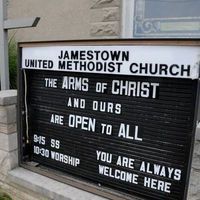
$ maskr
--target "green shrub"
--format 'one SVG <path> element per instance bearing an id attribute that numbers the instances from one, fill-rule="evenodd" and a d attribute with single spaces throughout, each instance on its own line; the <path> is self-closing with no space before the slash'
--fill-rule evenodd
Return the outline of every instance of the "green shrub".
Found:
<path id="1" fill-rule="evenodd" d="M 9 41 L 8 45 L 9 59 L 9 66 L 10 82 L 10 88 L 12 89 L 16 89 L 17 87 L 17 45 L 15 40 L 13 39 L 15 38 L 11 38 Z"/>
<path id="2" fill-rule="evenodd" d="M 0 192 L 0 200 L 12 200 L 12 198 L 10 196 L 3 192 Z"/>

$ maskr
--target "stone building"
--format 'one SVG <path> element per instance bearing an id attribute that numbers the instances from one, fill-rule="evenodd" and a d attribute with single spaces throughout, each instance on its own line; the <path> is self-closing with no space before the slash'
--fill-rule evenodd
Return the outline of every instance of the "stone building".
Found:
<path id="1" fill-rule="evenodd" d="M 137 0 L 82 0 L 81 2 L 70 0 L 63 0 L 59 1 L 59 4 L 53 0 L 47 1 L 36 1 L 26 0 L 18 1 L 8 0 L 8 15 L 10 19 L 37 16 L 41 17 L 40 23 L 38 25 L 36 29 L 26 29 L 13 31 L 11 35 L 15 34 L 18 41 L 38 41 L 87 39 L 118 38 L 198 38 L 199 34 L 199 28 L 198 24 L 199 16 L 198 10 L 200 5 L 198 1 L 194 3 L 189 1 L 179 2 L 181 1 L 173 2 L 151 0 L 153 1 Z"/>
<path id="2" fill-rule="evenodd" d="M 41 18 L 37 27 L 28 29 L 13 30 L 9 32 L 10 37 L 14 37 L 17 42 L 46 41 L 75 40 L 104 39 L 110 39 L 133 38 L 143 40 L 149 38 L 163 39 L 164 38 L 188 38 L 192 40 L 200 37 L 200 29 L 199 24 L 200 16 L 199 14 L 200 2 L 196 1 L 160 1 L 154 0 L 150 1 L 146 0 L 83 0 L 79 1 L 69 0 L 61 0 L 57 1 L 53 0 L 8 0 L 8 19 L 25 18 L 37 16 Z M 16 126 L 16 118 L 14 114 L 16 111 L 16 91 L 11 91 L 7 93 L 2 91 L 0 94 L 0 168 L 0 186 L 10 193 L 14 199 L 83 199 L 87 200 L 92 199 L 104 200 L 105 198 L 70 186 L 18 167 L 17 154 L 18 154 Z M 199 124 L 196 133 L 195 143 L 188 200 L 196 200 L 200 199 L 200 126 Z"/>

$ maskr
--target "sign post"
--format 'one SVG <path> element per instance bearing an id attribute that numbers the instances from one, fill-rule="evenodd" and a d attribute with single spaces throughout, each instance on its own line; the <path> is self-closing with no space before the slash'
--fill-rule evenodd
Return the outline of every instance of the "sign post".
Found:
<path id="1" fill-rule="evenodd" d="M 10 88 L 9 75 L 8 56 L 8 30 L 11 29 L 26 28 L 31 27 L 35 27 L 39 21 L 40 18 L 36 17 L 37 18 L 23 19 L 11 20 L 7 20 L 7 1 L 5 0 L 0 0 L 0 68 L 1 86 L 1 90 L 6 90 Z"/>

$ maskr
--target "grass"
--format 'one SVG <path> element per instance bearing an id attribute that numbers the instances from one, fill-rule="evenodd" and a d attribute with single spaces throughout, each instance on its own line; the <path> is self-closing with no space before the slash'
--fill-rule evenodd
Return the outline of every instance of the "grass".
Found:
<path id="1" fill-rule="evenodd" d="M 0 192 L 0 200 L 12 200 L 12 198 L 4 192 Z"/>

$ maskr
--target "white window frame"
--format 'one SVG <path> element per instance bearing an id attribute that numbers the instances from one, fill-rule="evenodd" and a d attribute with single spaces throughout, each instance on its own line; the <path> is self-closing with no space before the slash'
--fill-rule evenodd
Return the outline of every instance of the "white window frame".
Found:
<path id="1" fill-rule="evenodd" d="M 121 31 L 121 38 L 133 38 L 133 31 L 134 15 L 134 10 L 135 0 L 122 0 L 122 14 Z"/>
<path id="2" fill-rule="evenodd" d="M 131 38 L 135 37 L 146 38 L 198 38 L 200 37 L 200 33 L 199 22 L 200 16 L 192 17 L 180 17 L 176 19 L 177 18 L 167 18 L 168 20 L 164 18 L 144 18 L 143 13 L 144 15 L 145 0 L 139 0 L 136 2 L 136 0 L 122 0 L 121 21 L 121 38 Z M 143 33 L 136 33 L 138 25 L 145 29 Z M 134 16 L 135 14 L 142 19 L 141 21 L 137 21 L 138 24 L 133 24 L 136 23 Z M 135 7 L 137 2 L 138 4 L 139 2 L 140 7 L 138 7 L 136 13 L 135 12 Z M 192 24 L 194 25 L 194 22 L 196 25 L 193 31 L 191 23 Z M 163 29 L 161 31 L 160 26 L 162 25 Z M 174 25 L 176 20 L 177 24 L 178 25 Z M 198 32 L 196 32 L 198 27 Z M 186 28 L 184 27 L 188 27 L 188 29 Z M 179 31 L 182 30 L 182 32 Z"/>

